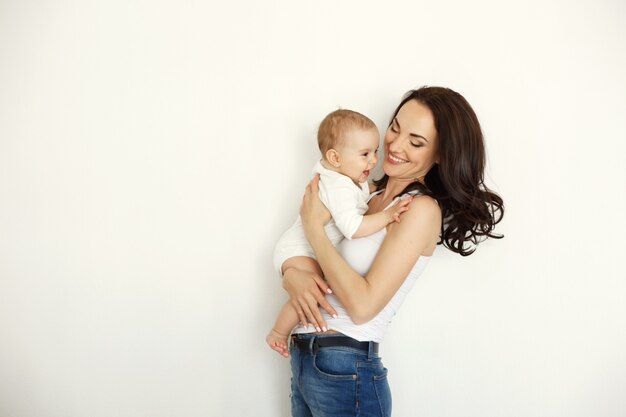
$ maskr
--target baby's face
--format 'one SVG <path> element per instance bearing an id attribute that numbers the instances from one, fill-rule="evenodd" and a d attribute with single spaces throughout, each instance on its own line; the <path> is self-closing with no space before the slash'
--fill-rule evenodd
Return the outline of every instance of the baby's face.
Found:
<path id="1" fill-rule="evenodd" d="M 361 183 L 367 181 L 371 170 L 377 165 L 377 154 L 380 138 L 377 128 L 365 129 L 354 128 L 347 132 L 344 136 L 340 145 L 335 149 L 339 155 L 339 159 L 340 165 L 336 171 L 349 177 L 356 183 Z"/>

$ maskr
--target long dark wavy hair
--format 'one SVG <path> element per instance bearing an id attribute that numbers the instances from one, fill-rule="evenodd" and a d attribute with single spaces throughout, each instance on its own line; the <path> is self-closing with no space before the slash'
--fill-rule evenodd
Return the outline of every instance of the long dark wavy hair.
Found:
<path id="1" fill-rule="evenodd" d="M 501 221 L 504 214 L 504 205 L 501 197 L 487 188 L 484 182 L 485 151 L 482 131 L 477 116 L 468 102 L 459 93 L 447 88 L 425 86 L 407 93 L 393 114 L 390 124 L 404 104 L 411 100 L 416 100 L 430 109 L 434 117 L 435 126 L 439 140 L 438 145 L 439 163 L 434 165 L 425 176 L 423 184 L 417 181 L 410 184 L 400 194 L 416 190 L 436 199 L 442 211 L 442 220 L 440 239 L 438 243 L 463 256 L 468 256 L 474 252 L 478 243 L 489 237 L 498 239 L 504 236 L 494 233 L 495 225 Z M 374 183 L 378 189 L 384 188 L 389 180 L 386 174 Z"/>

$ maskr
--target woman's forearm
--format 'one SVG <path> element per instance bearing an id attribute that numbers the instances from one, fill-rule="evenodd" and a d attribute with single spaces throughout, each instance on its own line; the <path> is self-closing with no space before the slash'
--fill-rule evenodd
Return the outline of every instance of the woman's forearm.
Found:
<path id="1" fill-rule="evenodd" d="M 368 304 L 370 286 L 367 280 L 352 269 L 339 254 L 328 238 L 323 227 L 313 227 L 308 231 L 307 236 L 311 245 L 314 250 L 320 266 L 332 290 L 342 303 L 350 316 L 355 323 L 366 321 L 370 318 L 366 308 Z"/>

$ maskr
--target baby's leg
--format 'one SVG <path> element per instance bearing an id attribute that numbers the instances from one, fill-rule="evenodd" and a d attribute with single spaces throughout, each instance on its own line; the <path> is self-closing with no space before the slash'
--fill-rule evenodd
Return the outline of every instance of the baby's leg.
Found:
<path id="1" fill-rule="evenodd" d="M 297 313 L 293 307 L 288 301 L 282 306 L 273 328 L 267 336 L 266 341 L 271 348 L 280 354 L 285 357 L 289 357 L 288 340 L 289 332 L 298 324 L 299 320 Z"/>

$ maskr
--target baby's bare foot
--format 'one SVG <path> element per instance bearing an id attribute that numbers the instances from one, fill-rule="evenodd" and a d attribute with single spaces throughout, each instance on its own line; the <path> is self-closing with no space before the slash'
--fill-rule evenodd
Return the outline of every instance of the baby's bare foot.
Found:
<path id="1" fill-rule="evenodd" d="M 277 331 L 272 329 L 265 339 L 270 348 L 278 352 L 281 356 L 285 357 L 289 357 L 289 351 L 287 341 L 288 335 L 282 334 Z"/>

